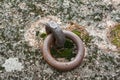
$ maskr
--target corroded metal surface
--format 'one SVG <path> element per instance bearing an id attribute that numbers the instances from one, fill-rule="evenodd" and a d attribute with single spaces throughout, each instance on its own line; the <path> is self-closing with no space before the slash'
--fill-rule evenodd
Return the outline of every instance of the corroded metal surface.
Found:
<path id="1" fill-rule="evenodd" d="M 64 47 L 65 40 L 65 36 L 62 30 L 57 23 L 56 23 L 52 21 L 49 22 L 45 24 L 47 26 L 45 26 L 47 34 L 48 34 L 52 33 L 55 40 L 55 45 L 57 48 L 61 48 Z"/>
<path id="2" fill-rule="evenodd" d="M 55 57 L 54 59 L 50 52 L 50 47 L 52 44 L 53 39 L 53 35 L 52 34 L 48 35 L 44 42 L 43 47 L 43 54 L 44 58 L 47 62 L 49 64 L 55 68 L 62 71 L 66 71 L 76 68 L 78 66 L 79 66 L 83 59 L 84 55 L 84 46 L 81 40 L 78 36 L 73 33 L 69 31 L 63 31 L 66 37 L 69 38 L 76 44 L 77 48 L 77 54 L 74 60 L 73 60 L 69 62 L 57 62 L 59 61 L 55 60 Z"/>

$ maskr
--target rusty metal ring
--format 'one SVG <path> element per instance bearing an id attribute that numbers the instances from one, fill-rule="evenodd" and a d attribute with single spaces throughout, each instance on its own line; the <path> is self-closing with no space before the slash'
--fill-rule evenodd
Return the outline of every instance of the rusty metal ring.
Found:
<path id="1" fill-rule="evenodd" d="M 76 44 L 77 48 L 77 54 L 74 59 L 75 60 L 73 60 L 69 62 L 60 62 L 56 60 L 55 59 L 51 54 L 50 52 L 50 48 L 52 44 L 53 38 L 52 34 L 49 34 L 44 41 L 43 48 L 43 56 L 47 63 L 53 67 L 61 71 L 67 71 L 75 68 L 80 65 L 84 57 L 84 53 L 85 51 L 84 46 L 81 39 L 75 34 L 69 31 L 63 30 L 65 31 L 63 31 L 66 37 L 70 39 Z"/>

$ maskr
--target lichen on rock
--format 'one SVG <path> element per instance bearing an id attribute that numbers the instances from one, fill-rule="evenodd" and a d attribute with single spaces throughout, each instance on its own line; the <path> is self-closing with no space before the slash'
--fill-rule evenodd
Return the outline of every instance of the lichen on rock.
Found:
<path id="1" fill-rule="evenodd" d="M 118 49 L 119 51 L 120 49 L 120 24 L 116 24 L 114 27 L 110 28 L 110 30 L 108 34 L 108 37 L 113 45 L 115 45 Z"/>
<path id="2" fill-rule="evenodd" d="M 14 70 L 20 71 L 24 68 L 22 64 L 23 63 L 18 62 L 18 58 L 9 58 L 9 60 L 8 58 L 2 66 L 3 67 L 4 67 L 7 72 L 16 71 Z"/>

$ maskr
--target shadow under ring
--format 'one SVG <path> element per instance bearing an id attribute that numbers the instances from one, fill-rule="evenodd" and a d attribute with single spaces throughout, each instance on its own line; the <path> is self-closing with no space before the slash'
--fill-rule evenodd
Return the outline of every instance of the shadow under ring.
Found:
<path id="1" fill-rule="evenodd" d="M 77 47 L 77 53 L 74 59 L 75 60 L 73 60 L 69 62 L 60 62 L 55 59 L 51 54 L 50 52 L 50 48 L 52 44 L 53 39 L 53 35 L 51 34 L 50 34 L 45 38 L 43 46 L 43 56 L 46 62 L 53 67 L 58 70 L 63 71 L 67 71 L 75 68 L 80 65 L 84 57 L 85 50 L 84 47 L 82 40 L 75 34 L 74 33 L 69 31 L 63 30 L 63 32 L 65 35 L 65 37 L 70 39 L 74 42 Z"/>

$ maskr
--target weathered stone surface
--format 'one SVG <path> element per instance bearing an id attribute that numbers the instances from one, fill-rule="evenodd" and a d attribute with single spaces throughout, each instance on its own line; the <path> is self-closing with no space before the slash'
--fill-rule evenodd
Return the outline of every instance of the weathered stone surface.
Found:
<path id="1" fill-rule="evenodd" d="M 120 1 L 118 0 L 65 0 L 29 0 L 31 1 L 25 0 L 0 0 L 0 80 L 120 80 L 120 52 L 115 52 L 113 51 L 117 48 L 115 46 L 111 45 L 108 41 L 106 34 L 109 29 L 110 26 L 120 22 L 119 17 L 120 19 Z M 72 21 L 74 21 L 80 25 L 82 25 L 93 38 L 89 45 L 90 46 L 86 46 L 86 53 L 87 53 L 81 65 L 77 68 L 71 71 L 67 72 L 60 72 L 54 69 L 47 64 L 44 60 L 42 56 L 41 50 L 37 47 L 32 46 L 28 45 L 28 41 L 26 41 L 25 36 L 26 31 L 30 29 L 31 24 L 36 22 L 40 19 L 44 17 L 48 19 L 46 16 L 50 15 L 58 17 L 59 18 L 54 18 L 57 22 L 65 26 L 67 26 L 67 22 Z M 21 71 L 16 70 L 9 72 L 6 71 L 4 67 L 2 67 L 6 60 L 10 58 L 11 57 L 17 57 L 19 62 L 25 67 L 20 70 Z M 50 21 L 52 19 L 50 18 L 49 18 Z"/>

